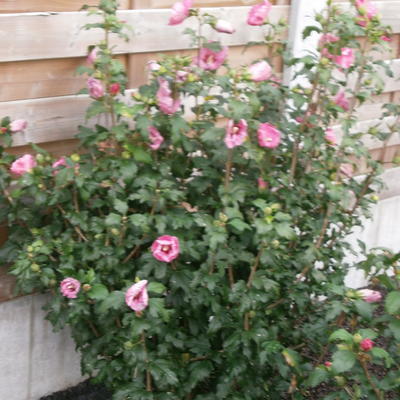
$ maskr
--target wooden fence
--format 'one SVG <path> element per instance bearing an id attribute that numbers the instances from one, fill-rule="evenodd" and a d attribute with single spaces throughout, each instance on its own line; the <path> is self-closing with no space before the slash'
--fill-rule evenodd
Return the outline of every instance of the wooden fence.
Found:
<path id="1" fill-rule="evenodd" d="M 56 156 L 71 153 L 75 148 L 76 142 L 73 138 L 79 124 L 84 123 L 84 110 L 90 100 L 85 96 L 74 95 L 85 85 L 85 79 L 74 74 L 75 68 L 84 64 L 88 45 L 97 42 L 101 33 L 94 31 L 87 32 L 80 29 L 88 20 L 84 12 L 78 12 L 85 0 L 0 0 L 0 115 L 10 115 L 13 119 L 24 118 L 30 122 L 26 132 L 17 134 L 14 155 L 29 151 L 28 142 L 38 143 Z M 11 400 L 35 400 L 42 395 L 82 380 L 78 371 L 79 358 L 73 353 L 73 345 L 66 334 L 52 337 L 50 325 L 44 321 L 40 308 L 44 300 L 42 297 L 29 296 L 0 305 L 0 341 L 3 347 L 0 368 L 4 372 L 0 380 L 0 398 Z M 159 53 L 191 53 L 188 41 L 181 33 L 190 20 L 177 27 L 168 27 L 169 9 L 175 0 L 120 0 L 119 17 L 133 26 L 134 34 L 130 43 L 116 41 L 118 56 L 128 71 L 128 88 L 133 89 L 147 80 L 146 64 L 148 60 L 156 58 Z M 360 124 L 366 127 L 376 124 L 382 104 L 390 101 L 399 102 L 400 96 L 400 0 L 377 0 L 376 4 L 382 14 L 383 22 L 391 25 L 394 33 L 391 45 L 392 51 L 382 56 L 391 65 L 395 78 L 385 80 L 385 88 L 382 94 L 372 99 L 357 111 Z M 370 245 L 389 245 L 400 251 L 400 230 L 391 222 L 400 209 L 400 168 L 386 172 L 385 178 L 389 187 L 383 194 L 383 200 L 376 208 L 374 221 L 367 223 L 365 231 L 356 233 Z M 195 7 L 214 7 L 211 11 L 234 23 L 238 29 L 234 35 L 219 35 L 230 48 L 230 60 L 233 65 L 242 65 L 244 43 L 260 38 L 261 29 L 246 26 L 246 17 L 249 7 L 260 0 L 194 0 Z M 275 0 L 271 16 L 272 20 L 296 18 L 296 12 L 307 4 L 321 3 L 327 0 Z M 12 298 L 13 278 L 6 274 L 6 267 L 0 267 L 0 302 Z M 391 160 L 400 150 L 400 140 L 396 136 L 388 145 L 385 162 Z M 255 47 L 245 53 L 246 62 L 263 55 L 262 49 Z M 273 57 L 275 71 L 283 72 L 280 57 Z M 371 152 L 378 153 L 382 143 L 369 141 Z M 360 277 L 352 277 L 349 282 L 354 286 L 363 281 Z M 0 231 L 0 240 L 7 234 Z"/>

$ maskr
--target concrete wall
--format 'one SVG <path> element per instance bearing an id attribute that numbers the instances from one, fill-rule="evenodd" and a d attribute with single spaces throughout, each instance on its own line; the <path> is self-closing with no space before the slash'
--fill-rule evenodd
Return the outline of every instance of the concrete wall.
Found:
<path id="1" fill-rule="evenodd" d="M 44 319 L 45 313 L 41 310 L 47 297 L 43 295 L 31 295 L 0 303 L 0 400 L 37 400 L 41 397 L 77 384 L 84 379 L 80 373 L 80 366 L 79 355 L 75 352 L 74 344 L 66 328 L 63 332 L 53 333 L 51 324 Z"/>

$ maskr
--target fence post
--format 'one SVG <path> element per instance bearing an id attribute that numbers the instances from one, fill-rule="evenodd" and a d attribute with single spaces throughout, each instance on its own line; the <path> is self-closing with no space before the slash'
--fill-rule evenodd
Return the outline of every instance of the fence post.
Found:
<path id="1" fill-rule="evenodd" d="M 307 26 L 316 24 L 315 19 L 315 15 L 323 10 L 327 5 L 327 0 L 319 0 L 315 1 L 311 0 L 292 0 L 291 5 L 291 10 L 289 22 L 289 30 L 288 37 L 289 45 L 293 57 L 301 57 L 316 51 L 319 37 L 318 33 L 313 33 L 311 36 L 304 40 L 302 36 L 302 32 Z M 292 68 L 285 68 L 283 82 L 288 86 L 292 87 L 296 84 L 306 85 L 307 83 L 303 77 L 295 80 L 293 78 L 296 69 Z"/>

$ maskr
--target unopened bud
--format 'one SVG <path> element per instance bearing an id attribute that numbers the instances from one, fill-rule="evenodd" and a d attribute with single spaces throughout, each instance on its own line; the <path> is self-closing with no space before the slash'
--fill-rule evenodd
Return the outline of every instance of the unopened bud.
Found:
<path id="1" fill-rule="evenodd" d="M 31 271 L 36 273 L 41 271 L 41 269 L 39 265 L 35 263 L 31 265 Z"/>
<path id="2" fill-rule="evenodd" d="M 76 153 L 75 153 L 70 156 L 70 157 L 73 162 L 79 162 L 80 160 L 80 155 Z"/>
<path id="3" fill-rule="evenodd" d="M 82 287 L 83 291 L 87 292 L 93 287 L 89 284 L 84 284 Z"/>

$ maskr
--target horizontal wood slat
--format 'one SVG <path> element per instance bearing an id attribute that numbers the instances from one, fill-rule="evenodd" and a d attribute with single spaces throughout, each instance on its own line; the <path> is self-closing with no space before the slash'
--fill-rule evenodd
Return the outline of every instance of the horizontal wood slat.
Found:
<path id="1" fill-rule="evenodd" d="M 0 13 L 32 12 L 40 12 L 44 11 L 51 12 L 79 11 L 84 4 L 96 4 L 98 1 L 74 0 L 0 0 Z M 130 0 L 119 0 L 119 9 L 130 9 Z"/>
<path id="2" fill-rule="evenodd" d="M 99 29 L 87 31 L 80 29 L 85 23 L 97 21 L 96 17 L 88 18 L 85 12 L 57 14 L 40 13 L 0 15 L 0 38 L 3 43 L 7 43 L 10 45 L 0 47 L 0 62 L 39 59 L 81 57 L 86 55 L 88 45 L 98 42 L 102 39 L 103 33 Z M 132 11 L 120 11 L 118 16 L 132 26 L 134 31 L 131 41 L 128 43 L 115 37 L 113 42 L 116 46 L 115 53 L 135 53 L 164 51 L 191 48 L 189 36 L 182 34 L 184 28 L 192 26 L 194 22 L 189 19 L 180 26 L 167 26 L 171 10 L 134 10 Z M 206 34 L 211 40 L 220 39 L 227 45 L 242 45 L 250 41 L 258 41 L 263 39 L 263 29 L 258 27 L 250 27 L 246 22 L 246 16 L 250 7 L 233 7 L 227 8 L 203 9 L 232 22 L 237 29 L 233 35 L 221 34 L 210 29 Z M 277 21 L 288 16 L 289 6 L 274 6 L 270 15 L 271 21 Z"/>

